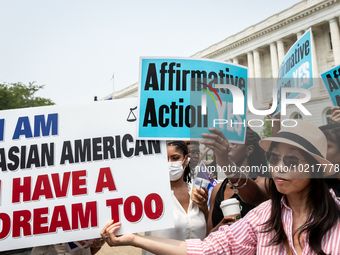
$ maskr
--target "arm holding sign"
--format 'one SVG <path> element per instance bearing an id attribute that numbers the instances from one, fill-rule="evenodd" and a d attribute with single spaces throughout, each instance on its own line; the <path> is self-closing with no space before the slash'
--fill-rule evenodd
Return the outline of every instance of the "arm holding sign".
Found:
<path id="1" fill-rule="evenodd" d="M 120 228 L 121 222 L 115 223 L 114 224 L 112 220 L 104 226 L 100 234 L 105 239 L 109 246 L 132 246 L 141 248 L 149 251 L 156 254 L 165 254 L 163 255 L 172 254 L 187 254 L 186 245 L 184 241 L 179 241 L 170 239 L 160 238 L 156 237 L 142 236 L 135 234 L 128 234 L 120 236 L 116 236 L 114 232 Z"/>

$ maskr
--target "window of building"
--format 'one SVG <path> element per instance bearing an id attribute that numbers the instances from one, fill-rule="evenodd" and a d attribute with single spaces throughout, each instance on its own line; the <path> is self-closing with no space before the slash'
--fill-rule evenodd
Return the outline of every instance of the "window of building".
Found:
<path id="1" fill-rule="evenodd" d="M 294 119 L 301 119 L 302 121 L 302 115 L 299 113 L 293 113 L 291 118 Z"/>

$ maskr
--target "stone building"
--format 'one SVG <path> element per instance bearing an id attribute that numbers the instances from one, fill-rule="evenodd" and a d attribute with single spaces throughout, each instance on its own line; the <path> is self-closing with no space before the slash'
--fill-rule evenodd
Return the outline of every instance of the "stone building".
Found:
<path id="1" fill-rule="evenodd" d="M 298 38 L 302 36 L 304 32 L 311 28 L 312 34 L 313 70 L 314 78 L 318 78 L 319 74 L 335 66 L 340 64 L 340 32 L 339 28 L 340 20 L 340 0 L 304 0 L 284 10 L 225 39 L 191 56 L 195 58 L 202 58 L 213 59 L 231 62 L 237 64 L 247 66 L 249 78 L 255 78 L 253 83 L 254 101 L 256 108 L 261 109 L 267 109 L 272 96 L 273 78 L 277 78 L 279 65 L 285 55 Z M 294 106 L 288 106 L 286 118 L 291 119 L 301 118 L 308 121 L 317 126 L 325 124 L 329 121 L 331 103 L 324 85 L 318 80 L 311 89 L 312 99 L 304 105 L 311 112 L 312 116 L 305 116 Z M 104 100 L 110 98 L 114 99 L 128 97 L 137 96 L 138 92 L 138 84 L 136 83 L 126 88 L 116 92 L 102 99 Z M 249 113 L 247 119 L 260 118 Z M 264 81 L 259 82 L 263 77 Z"/>

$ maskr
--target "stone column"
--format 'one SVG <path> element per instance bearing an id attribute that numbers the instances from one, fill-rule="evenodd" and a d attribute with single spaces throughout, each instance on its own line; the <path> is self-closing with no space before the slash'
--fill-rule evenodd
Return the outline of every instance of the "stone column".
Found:
<path id="1" fill-rule="evenodd" d="M 340 63 L 340 37 L 338 21 L 336 18 L 334 18 L 329 21 L 331 35 L 331 39 L 332 43 L 334 60 L 335 65 L 339 65 Z"/>
<path id="2" fill-rule="evenodd" d="M 239 58 L 233 58 L 233 63 L 235 64 L 239 64 L 238 59 Z"/>
<path id="3" fill-rule="evenodd" d="M 279 64 L 279 66 L 282 62 L 285 55 L 284 42 L 280 40 L 278 41 L 277 42 L 278 58 Z"/>
<path id="4" fill-rule="evenodd" d="M 319 79 L 319 72 L 317 56 L 316 47 L 314 37 L 315 39 L 315 30 L 314 32 L 312 27 L 311 36 L 311 47 L 312 57 L 312 61 L 313 67 L 312 65 L 313 78 L 313 86 L 311 90 L 312 98 L 316 98 L 320 96 L 320 89 L 321 91 L 324 87 L 325 88 L 321 83 L 321 79 Z"/>
<path id="5" fill-rule="evenodd" d="M 260 53 L 258 50 L 254 50 L 253 52 L 254 60 L 254 69 L 256 84 L 257 95 L 257 99 L 261 102 L 262 102 L 263 96 L 261 79 L 262 77 L 261 64 L 260 57 Z"/>
<path id="6" fill-rule="evenodd" d="M 248 86 L 252 88 L 253 94 L 253 98 L 254 100 L 257 99 L 256 92 L 255 84 L 254 79 L 255 76 L 254 71 L 254 63 L 253 54 L 252 52 L 248 52 L 247 54 L 248 68 Z"/>
<path id="7" fill-rule="evenodd" d="M 254 60 L 254 68 L 255 78 L 261 78 L 262 76 L 261 68 L 260 53 L 258 50 L 254 50 L 253 52 Z"/>
<path id="8" fill-rule="evenodd" d="M 278 61 L 278 57 L 276 43 L 274 43 L 274 42 L 270 44 L 270 50 L 271 60 L 272 72 L 272 76 L 273 78 L 277 78 L 278 76 L 278 72 L 279 66 Z"/>
<path id="9" fill-rule="evenodd" d="M 311 48 L 312 52 L 312 56 L 313 68 L 312 67 L 313 73 L 313 78 L 319 78 L 319 71 L 318 67 L 317 54 L 316 49 L 315 42 L 314 38 L 315 32 L 314 33 L 312 29 L 311 34 L 311 42 L 312 46 Z"/>
<path id="10" fill-rule="evenodd" d="M 252 52 L 248 52 L 247 54 L 248 68 L 248 77 L 250 78 L 254 78 L 254 63 L 253 56 Z"/>
<path id="11" fill-rule="evenodd" d="M 299 31 L 297 34 L 297 40 L 301 38 L 304 33 L 304 31 Z"/>

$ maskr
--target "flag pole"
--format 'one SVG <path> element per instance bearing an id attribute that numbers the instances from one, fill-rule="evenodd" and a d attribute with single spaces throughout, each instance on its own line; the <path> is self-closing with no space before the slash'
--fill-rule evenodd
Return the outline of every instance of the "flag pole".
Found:
<path id="1" fill-rule="evenodd" d="M 111 79 L 112 81 L 112 87 L 113 85 L 112 89 L 113 87 L 113 94 L 114 92 L 114 71 Z"/>

